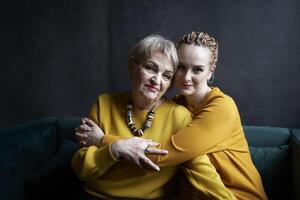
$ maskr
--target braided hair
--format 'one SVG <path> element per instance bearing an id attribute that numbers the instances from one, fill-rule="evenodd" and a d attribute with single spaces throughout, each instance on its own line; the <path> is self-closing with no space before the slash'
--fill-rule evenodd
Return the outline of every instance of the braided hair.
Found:
<path id="1" fill-rule="evenodd" d="M 193 31 L 193 32 L 187 34 L 183 36 L 179 42 L 178 41 L 177 49 L 179 48 L 181 44 L 193 44 L 204 47 L 208 48 L 212 53 L 211 64 L 212 65 L 216 65 L 216 63 L 218 59 L 218 42 L 213 37 L 206 33 L 201 32 L 197 32 Z"/>

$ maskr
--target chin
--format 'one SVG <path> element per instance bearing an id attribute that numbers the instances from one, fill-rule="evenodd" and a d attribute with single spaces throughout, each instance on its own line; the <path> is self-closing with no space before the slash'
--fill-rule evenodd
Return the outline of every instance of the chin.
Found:
<path id="1" fill-rule="evenodd" d="M 192 91 L 183 89 L 179 89 L 179 94 L 185 96 L 191 95 L 194 93 Z"/>
<path id="2" fill-rule="evenodd" d="M 148 92 L 144 92 L 143 95 L 146 99 L 147 98 L 150 102 L 151 101 L 157 100 L 159 95 L 155 93 Z"/>

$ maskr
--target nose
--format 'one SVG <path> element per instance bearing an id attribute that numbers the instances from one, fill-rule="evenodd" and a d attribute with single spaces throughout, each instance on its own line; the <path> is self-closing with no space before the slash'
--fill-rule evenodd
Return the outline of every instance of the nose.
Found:
<path id="1" fill-rule="evenodd" d="M 162 76 L 163 75 L 158 74 L 154 74 L 156 75 L 152 75 L 154 76 L 150 78 L 152 79 L 149 80 L 151 80 L 151 84 L 158 85 L 160 83 Z"/>
<path id="2" fill-rule="evenodd" d="M 190 70 L 186 70 L 188 71 L 183 72 L 182 76 L 185 83 L 186 82 L 190 82 L 191 80 L 191 74 Z"/>

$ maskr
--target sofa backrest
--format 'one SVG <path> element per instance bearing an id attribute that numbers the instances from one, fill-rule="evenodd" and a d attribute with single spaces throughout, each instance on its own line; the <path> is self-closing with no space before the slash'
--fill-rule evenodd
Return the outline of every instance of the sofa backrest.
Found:
<path id="1" fill-rule="evenodd" d="M 275 146 L 275 147 L 283 145 L 287 145 L 289 142 L 290 134 L 290 130 L 287 128 L 272 127 L 254 126 L 243 126 L 244 132 L 249 146 L 256 147 L 270 147 Z"/>
<path id="2" fill-rule="evenodd" d="M 57 120 L 57 128 L 59 135 L 59 141 L 60 143 L 64 141 L 65 140 L 70 140 L 75 142 L 74 134 L 75 130 L 80 124 L 80 118 L 78 117 L 64 117 L 66 118 L 61 118 Z"/>
<path id="3" fill-rule="evenodd" d="M 251 155 L 253 162 L 258 170 L 261 176 L 264 187 L 269 199 L 291 199 L 292 192 L 291 161 L 291 149 L 289 143 L 290 138 L 291 134 L 289 129 L 285 128 L 270 127 L 248 126 L 243 126 L 246 138 L 248 142 Z"/>

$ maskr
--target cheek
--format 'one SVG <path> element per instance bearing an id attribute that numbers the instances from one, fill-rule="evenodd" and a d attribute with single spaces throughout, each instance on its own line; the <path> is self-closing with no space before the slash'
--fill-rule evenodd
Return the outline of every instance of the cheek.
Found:
<path id="1" fill-rule="evenodd" d="M 192 76 L 192 80 L 194 83 L 194 84 L 198 85 L 199 84 L 205 79 L 204 76 L 198 75 L 194 76 Z"/>
<path id="2" fill-rule="evenodd" d="M 175 85 L 179 84 L 182 80 L 182 78 L 183 76 L 181 72 L 176 72 L 174 79 Z"/>
<path id="3" fill-rule="evenodd" d="M 210 77 L 211 74 L 210 71 L 206 71 L 208 72 L 202 77 L 203 81 L 207 81 Z"/>
<path id="4" fill-rule="evenodd" d="M 193 81 L 195 85 L 202 85 L 202 84 L 207 82 L 208 74 L 200 74 L 202 75 L 193 76 L 192 81 Z"/>
<path id="5" fill-rule="evenodd" d="M 171 82 L 169 81 L 167 81 L 163 83 L 163 90 L 166 91 L 170 86 Z"/>
<path id="6" fill-rule="evenodd" d="M 147 80 L 147 75 L 144 73 L 140 71 L 139 71 L 135 73 L 133 79 L 134 83 L 138 85 L 138 86 L 140 85 Z"/>

